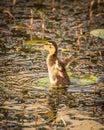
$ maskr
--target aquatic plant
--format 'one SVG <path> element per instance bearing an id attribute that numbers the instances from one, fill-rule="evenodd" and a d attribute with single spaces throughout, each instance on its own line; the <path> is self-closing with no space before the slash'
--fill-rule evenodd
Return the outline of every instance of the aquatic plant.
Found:
<path id="1" fill-rule="evenodd" d="M 90 34 L 94 36 L 99 38 L 104 39 L 104 29 L 96 29 L 90 32 Z"/>

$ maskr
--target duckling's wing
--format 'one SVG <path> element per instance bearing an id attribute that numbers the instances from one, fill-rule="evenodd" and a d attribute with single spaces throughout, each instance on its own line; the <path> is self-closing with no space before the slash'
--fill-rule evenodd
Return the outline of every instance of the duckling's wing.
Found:
<path id="1" fill-rule="evenodd" d="M 74 59 L 74 58 L 71 54 L 70 56 L 66 58 L 62 61 L 65 67 L 69 66 L 70 64 Z"/>
<path id="2" fill-rule="evenodd" d="M 64 66 L 63 62 L 62 62 L 58 60 L 56 60 L 55 68 L 60 71 L 63 72 L 65 70 L 65 66 Z"/>

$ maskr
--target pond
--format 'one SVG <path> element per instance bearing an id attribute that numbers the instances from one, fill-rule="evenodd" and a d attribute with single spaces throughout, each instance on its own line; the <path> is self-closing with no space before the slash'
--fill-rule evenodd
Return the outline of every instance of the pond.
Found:
<path id="1" fill-rule="evenodd" d="M 89 32 L 97 28 L 104 28 L 103 18 L 104 8 L 103 10 L 104 1 L 99 1 L 102 2 L 98 4 L 96 0 L 93 4 L 90 0 L 80 0 L 82 1 L 73 0 L 69 1 L 65 0 L 56 1 L 52 0 L 23 0 L 5 0 L 0 2 L 0 45 L 0 130 L 52 130 L 50 129 L 58 130 L 84 130 L 104 130 L 104 42 L 101 38 L 92 37 Z M 47 40 L 51 40 L 56 42 L 58 46 L 58 56 L 61 58 L 65 58 L 69 55 L 73 55 L 75 59 L 69 66 L 67 69 L 67 71 L 71 81 L 71 85 L 66 88 L 50 89 L 50 84 L 48 76 L 48 72 L 46 64 L 46 58 L 48 54 L 44 49 L 43 46 Z"/>

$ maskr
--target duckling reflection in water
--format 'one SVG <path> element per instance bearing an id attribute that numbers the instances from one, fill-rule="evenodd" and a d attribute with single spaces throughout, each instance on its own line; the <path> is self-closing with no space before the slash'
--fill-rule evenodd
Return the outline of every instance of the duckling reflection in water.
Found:
<path id="1" fill-rule="evenodd" d="M 70 85 L 70 80 L 68 76 L 66 71 L 66 67 L 71 60 L 72 58 L 72 56 L 70 56 L 62 61 L 62 59 L 61 61 L 58 57 L 57 58 L 58 48 L 56 43 L 52 41 L 49 41 L 48 43 L 44 45 L 44 47 L 48 52 L 49 50 L 49 54 L 46 61 L 47 63 L 48 70 L 50 82 L 52 85 L 51 87 L 63 86 Z"/>

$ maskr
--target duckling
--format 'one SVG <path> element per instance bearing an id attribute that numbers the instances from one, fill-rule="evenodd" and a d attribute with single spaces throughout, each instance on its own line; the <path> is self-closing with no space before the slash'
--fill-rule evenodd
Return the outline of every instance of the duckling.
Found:
<path id="1" fill-rule="evenodd" d="M 60 60 L 57 56 L 58 50 L 57 44 L 55 42 L 51 41 L 48 42 L 48 43 L 44 45 L 44 50 L 45 48 L 48 52 L 49 50 L 49 54 L 46 61 L 47 63 L 48 70 L 50 82 L 53 86 L 59 86 L 59 85 L 63 86 L 70 85 L 70 80 L 67 74 L 66 70 L 65 66 L 66 67 L 71 57 L 66 58 L 64 61 Z"/>

